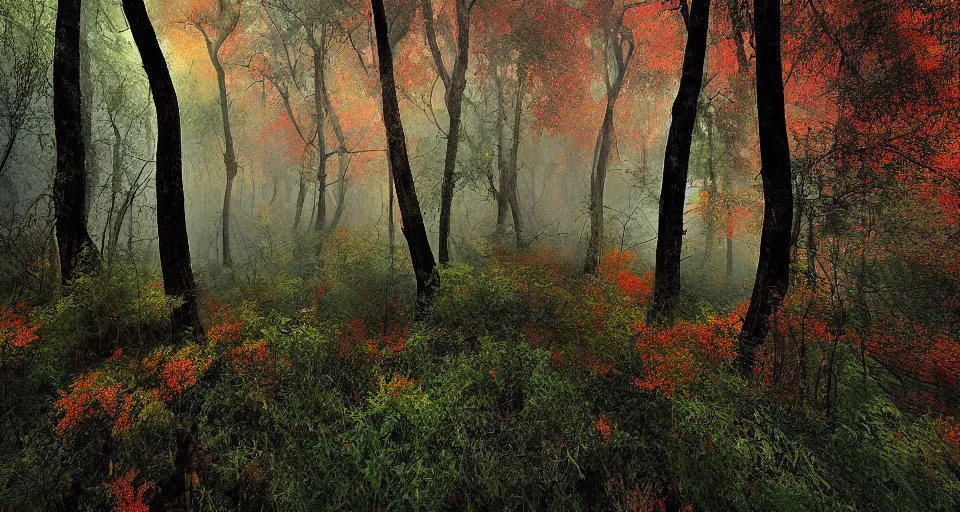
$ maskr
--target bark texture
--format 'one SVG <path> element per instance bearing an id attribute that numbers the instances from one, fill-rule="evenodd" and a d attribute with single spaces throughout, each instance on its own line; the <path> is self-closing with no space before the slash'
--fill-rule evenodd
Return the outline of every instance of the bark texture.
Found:
<path id="1" fill-rule="evenodd" d="M 80 22 L 81 0 L 58 0 L 53 67 L 53 99 L 55 132 L 57 156 L 53 193 L 56 235 L 58 248 L 62 283 L 67 284 L 73 277 L 80 256 L 86 249 L 92 253 L 96 250 L 87 229 L 85 219 L 86 188 L 85 157 L 81 112 L 80 69 Z"/>
<path id="2" fill-rule="evenodd" d="M 169 71 L 154 30 L 147 13 L 143 0 L 123 0 L 123 9 L 139 52 L 149 83 L 157 115 L 156 180 L 157 213 L 160 261 L 165 293 L 182 299 L 182 304 L 170 313 L 174 336 L 189 332 L 195 338 L 200 338 L 204 334 L 197 310 L 197 293 L 192 271 L 185 212 L 182 171 L 181 123 L 178 100 Z"/>
<path id="3" fill-rule="evenodd" d="M 770 317 L 781 304 L 789 285 L 790 248 L 793 211 L 793 194 L 789 145 L 785 119 L 784 92 L 780 47 L 781 37 L 780 0 L 755 0 L 757 100 L 761 168 L 764 196 L 764 216 L 761 235 L 759 261 L 751 300 L 738 341 L 737 368 L 744 377 L 752 376 L 757 348 L 763 343 L 769 331 Z"/>
<path id="4" fill-rule="evenodd" d="M 402 221 L 402 230 L 407 242 L 417 283 L 417 310 L 418 316 L 422 315 L 434 296 L 439 279 L 436 273 L 436 262 L 429 243 L 417 195 L 407 152 L 406 143 L 397 96 L 394 74 L 394 65 L 383 0 L 371 0 L 375 27 L 381 87 L 382 111 L 388 147 L 388 156 L 390 168 L 393 178 Z"/>
<path id="5" fill-rule="evenodd" d="M 672 108 L 672 118 L 666 149 L 661 194 L 659 204 L 658 233 L 653 301 L 648 314 L 648 323 L 660 323 L 672 319 L 676 300 L 680 290 L 680 264 L 684 231 L 683 218 L 692 137 L 697 115 L 698 100 L 702 89 L 704 63 L 706 55 L 710 0 L 693 0 L 689 14 L 688 33 L 678 94 Z"/>

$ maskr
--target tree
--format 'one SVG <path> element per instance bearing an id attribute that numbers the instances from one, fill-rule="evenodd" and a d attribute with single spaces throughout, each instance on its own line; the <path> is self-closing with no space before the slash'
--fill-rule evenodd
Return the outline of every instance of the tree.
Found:
<path id="1" fill-rule="evenodd" d="M 682 245 L 685 196 L 693 131 L 697 115 L 698 99 L 702 89 L 704 64 L 706 53 L 710 0 L 693 0 L 687 20 L 688 35 L 683 59 L 681 80 L 677 96 L 672 108 L 672 119 L 666 147 L 661 193 L 659 203 L 658 231 L 653 302 L 648 313 L 648 323 L 659 323 L 672 317 L 676 299 L 680 289 L 680 264 Z M 682 1 L 680 6 L 685 6 L 686 2 Z"/>
<path id="2" fill-rule="evenodd" d="M 402 230 L 407 242 L 417 283 L 417 311 L 420 316 L 432 300 L 439 280 L 435 270 L 436 263 L 429 244 L 410 166 L 395 84 L 393 56 L 384 7 L 383 0 L 371 0 L 373 12 L 380 77 L 382 105 L 382 112 L 388 147 L 388 161 L 393 178 L 402 221 Z"/>
<path id="3" fill-rule="evenodd" d="M 422 8 L 425 24 L 425 31 L 428 44 L 439 76 L 445 88 L 445 99 L 449 120 L 449 124 L 441 190 L 441 200 L 439 226 L 439 263 L 444 266 L 449 260 L 449 238 L 453 197 L 456 184 L 455 170 L 460 131 L 462 106 L 469 56 L 470 28 L 470 13 L 476 0 L 456 0 L 456 55 L 452 74 L 445 67 L 436 36 L 432 0 L 422 0 Z"/>
<path id="4" fill-rule="evenodd" d="M 591 226 L 583 272 L 590 274 L 596 273 L 599 263 L 602 248 L 604 204 L 603 199 L 607 168 L 613 141 L 615 107 L 620 94 L 635 47 L 632 31 L 623 26 L 623 19 L 628 7 L 624 7 L 615 12 L 614 0 L 604 0 L 601 9 L 601 28 L 603 32 L 604 80 L 606 91 L 606 103 L 602 124 L 597 138 L 592 166 L 589 209 Z"/>
<path id="5" fill-rule="evenodd" d="M 175 89 L 155 32 L 147 13 L 143 0 L 124 0 L 122 6 L 130 27 L 132 36 L 138 48 L 150 86 L 157 115 L 156 191 L 160 260 L 165 294 L 182 299 L 182 304 L 170 312 L 174 336 L 190 329 L 195 339 L 204 336 L 196 305 L 197 293 L 192 271 L 186 221 L 182 175 L 181 129 L 179 105 Z"/>
<path id="6" fill-rule="evenodd" d="M 746 378 L 752 375 L 756 351 L 768 334 L 770 316 L 781 304 L 789 285 L 790 248 L 793 211 L 793 195 L 789 143 L 786 126 L 784 92 L 780 46 L 781 33 L 779 0 L 755 0 L 755 10 L 757 97 L 761 168 L 764 196 L 764 217 L 761 235 L 759 262 L 751 300 L 738 341 L 737 368 Z"/>
<path id="7" fill-rule="evenodd" d="M 59 0 L 55 33 L 55 45 L 53 65 L 54 115 L 57 161 L 53 189 L 53 198 L 56 220 L 56 235 L 59 252 L 62 284 L 66 284 L 72 279 L 80 256 L 86 251 L 94 254 L 96 250 L 87 230 L 84 211 L 86 193 L 85 160 L 81 115 L 80 68 L 80 22 L 81 0 Z"/>
<path id="8" fill-rule="evenodd" d="M 205 16 L 201 16 L 191 22 L 200 32 L 204 39 L 210 60 L 216 71 L 224 139 L 224 162 L 226 173 L 226 179 L 223 202 L 221 227 L 222 231 L 222 264 L 228 267 L 233 265 L 230 240 L 230 211 L 233 183 L 238 171 L 238 167 L 230 121 L 226 76 L 220 54 L 223 45 L 236 30 L 239 24 L 243 0 L 217 0 L 216 13 L 212 15 L 214 19 L 209 19 Z M 214 30 L 213 34 L 208 33 L 210 28 Z"/>

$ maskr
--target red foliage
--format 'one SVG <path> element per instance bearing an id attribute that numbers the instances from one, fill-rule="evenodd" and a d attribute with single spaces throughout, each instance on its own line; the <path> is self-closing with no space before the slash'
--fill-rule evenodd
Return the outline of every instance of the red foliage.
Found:
<path id="1" fill-rule="evenodd" d="M 211 327 L 208 331 L 207 336 L 208 340 L 212 345 L 223 344 L 232 345 L 237 343 L 241 338 L 243 328 L 245 324 L 242 320 L 237 322 L 219 324 Z"/>
<path id="2" fill-rule="evenodd" d="M 150 508 L 145 500 L 147 492 L 153 489 L 154 484 L 151 482 L 142 483 L 139 487 L 132 484 L 138 473 L 132 470 L 124 475 L 118 477 L 113 483 L 108 486 L 108 490 L 114 499 L 114 511 L 119 512 L 149 512 Z"/>
<path id="3" fill-rule="evenodd" d="M 248 343 L 229 351 L 228 356 L 235 371 L 242 376 L 252 379 L 262 386 L 271 387 L 277 384 L 276 373 L 276 363 L 265 339 L 252 343 Z"/>
<path id="4" fill-rule="evenodd" d="M 637 388 L 648 391 L 659 390 L 669 396 L 679 387 L 695 382 L 703 375 L 705 370 L 721 363 L 730 361 L 735 357 L 736 337 L 740 321 L 736 313 L 725 317 L 715 317 L 705 324 L 697 325 L 686 322 L 677 322 L 673 328 L 662 330 L 648 327 L 642 323 L 637 325 L 637 347 L 645 372 L 636 378 L 634 383 Z"/>
<path id="5" fill-rule="evenodd" d="M 653 272 L 648 272 L 639 277 L 628 267 L 637 259 L 635 253 L 629 252 L 612 251 L 605 254 L 602 259 L 599 270 L 602 275 L 616 282 L 617 286 L 624 295 L 637 304 L 647 304 L 652 299 L 653 291 Z"/>
<path id="6" fill-rule="evenodd" d="M 12 309 L 6 306 L 0 306 L 0 347 L 10 346 L 16 348 L 23 348 L 37 340 L 36 330 L 40 327 L 40 324 L 30 324 L 26 316 L 27 305 L 23 304 L 19 304 L 16 308 Z"/>
<path id="7" fill-rule="evenodd" d="M 413 379 L 400 375 L 394 375 L 386 384 L 386 390 L 388 395 L 392 398 L 396 398 L 403 395 L 408 394 L 421 384 L 420 379 Z"/>
<path id="8" fill-rule="evenodd" d="M 198 363 L 192 360 L 182 356 L 176 356 L 167 361 L 160 373 L 160 397 L 164 400 L 170 400 L 181 395 L 188 389 L 197 383 L 199 374 L 209 365 L 209 361 L 205 363 Z"/>
<path id="9" fill-rule="evenodd" d="M 604 444 L 608 444 L 612 436 L 612 429 L 606 422 L 602 416 L 594 424 L 594 428 L 602 438 Z"/>
<path id="10" fill-rule="evenodd" d="M 76 433 L 81 429 L 86 421 L 104 416 L 115 423 L 115 430 L 123 431 L 129 428 L 129 410 L 132 400 L 119 384 L 111 382 L 102 372 L 96 371 L 79 377 L 70 387 L 70 394 L 60 390 L 60 396 L 55 405 L 62 415 L 55 429 L 57 434 L 63 436 Z"/>

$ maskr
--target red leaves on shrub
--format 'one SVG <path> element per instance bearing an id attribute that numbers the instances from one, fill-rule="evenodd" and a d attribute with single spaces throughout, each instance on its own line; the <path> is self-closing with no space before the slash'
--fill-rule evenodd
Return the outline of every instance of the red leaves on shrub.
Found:
<path id="1" fill-rule="evenodd" d="M 37 338 L 36 331 L 40 326 L 39 324 L 31 325 L 28 321 L 25 313 L 27 308 L 25 304 L 21 304 L 16 308 L 12 309 L 6 306 L 0 306 L 0 346 L 8 345 L 17 348 L 25 347 L 34 342 Z"/>
<path id="2" fill-rule="evenodd" d="M 131 471 L 117 478 L 113 483 L 109 485 L 108 489 L 114 500 L 114 511 L 119 512 L 149 512 L 149 506 L 145 501 L 146 493 L 153 488 L 153 482 L 147 482 L 139 486 L 135 486 L 132 484 L 138 473 L 132 470 Z"/>

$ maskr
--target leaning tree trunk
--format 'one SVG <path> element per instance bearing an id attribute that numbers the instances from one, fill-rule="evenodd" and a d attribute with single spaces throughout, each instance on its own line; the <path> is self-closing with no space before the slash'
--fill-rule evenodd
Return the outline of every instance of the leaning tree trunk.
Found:
<path id="1" fill-rule="evenodd" d="M 82 132 L 80 78 L 80 20 L 81 0 L 58 0 L 53 66 L 54 120 L 57 156 L 53 195 L 57 244 L 58 244 L 62 283 L 66 284 L 73 278 L 78 259 L 84 250 L 96 251 L 86 227 L 84 211 L 86 192 L 85 167 L 85 156 Z"/>
<path id="2" fill-rule="evenodd" d="M 693 0 L 678 94 L 672 108 L 672 120 L 666 148 L 659 211 L 654 291 L 653 301 L 648 316 L 648 323 L 660 323 L 673 317 L 675 302 L 680 289 L 680 263 L 684 230 L 683 221 L 686 188 L 693 131 L 697 114 L 698 99 L 702 88 L 704 63 L 706 54 L 710 0 Z"/>
<path id="3" fill-rule="evenodd" d="M 764 217 L 761 235 L 759 261 L 751 300 L 738 341 L 737 368 L 744 377 L 752 376 L 757 348 L 763 343 L 769 330 L 770 315 L 781 305 L 789 284 L 791 225 L 793 210 L 793 195 L 789 144 L 785 121 L 784 92 L 780 46 L 781 29 L 779 0 L 755 0 L 757 99 L 761 168 L 764 196 Z"/>
<path id="4" fill-rule="evenodd" d="M 393 57 L 389 39 L 383 0 L 371 0 L 374 20 L 381 87 L 382 112 L 388 147 L 390 169 L 393 175 L 402 223 L 402 230 L 407 242 L 417 283 L 417 312 L 420 317 L 433 298 L 439 279 L 435 270 L 436 263 L 428 239 L 417 195 L 407 152 L 406 143 L 396 91 Z"/>
<path id="5" fill-rule="evenodd" d="M 181 123 L 177 95 L 153 27 L 149 19 L 143 0 L 123 0 L 123 8 L 147 75 L 157 115 L 156 190 L 159 243 L 159 253 L 165 293 L 182 299 L 183 303 L 171 312 L 171 321 L 175 337 L 188 330 L 193 337 L 198 339 L 204 335 L 197 309 L 197 293 L 192 271 L 185 212 L 182 172 Z"/>

